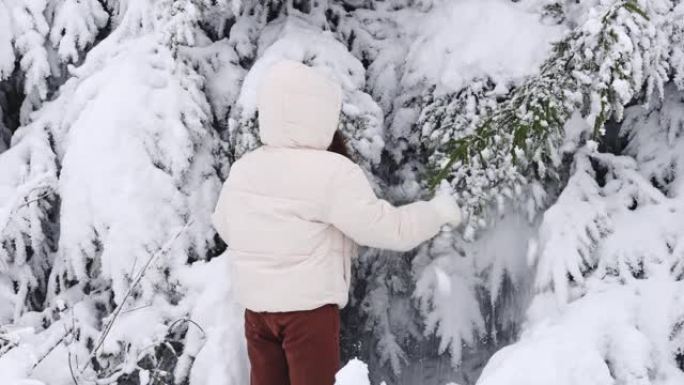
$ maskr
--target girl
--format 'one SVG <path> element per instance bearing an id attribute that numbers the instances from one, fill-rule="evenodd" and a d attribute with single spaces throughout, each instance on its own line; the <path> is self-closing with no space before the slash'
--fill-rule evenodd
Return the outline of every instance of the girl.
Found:
<path id="1" fill-rule="evenodd" d="M 251 369 L 251 385 L 333 385 L 335 374 L 339 367 L 339 309 L 347 305 L 351 259 L 357 252 L 358 245 L 402 251 L 409 250 L 437 234 L 443 224 L 459 225 L 461 212 L 452 197 L 440 192 L 431 200 L 396 206 L 376 196 L 362 169 L 345 155 L 343 139 L 336 133 L 342 102 L 341 86 L 316 70 L 298 62 L 283 60 L 269 67 L 261 80 L 257 95 L 258 119 L 262 146 L 246 154 L 231 165 L 230 173 L 222 188 L 212 218 L 213 225 L 227 245 L 232 268 L 231 277 L 237 301 L 245 307 L 245 333 Z"/>

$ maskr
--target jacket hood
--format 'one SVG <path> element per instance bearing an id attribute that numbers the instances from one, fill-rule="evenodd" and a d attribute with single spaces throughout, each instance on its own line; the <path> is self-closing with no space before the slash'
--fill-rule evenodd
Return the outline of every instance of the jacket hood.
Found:
<path id="1" fill-rule="evenodd" d="M 301 63 L 290 60 L 282 60 L 268 68 L 261 79 L 257 93 L 258 118 L 261 142 L 266 145 L 281 147 L 299 147 L 321 149 L 327 149 L 338 126 L 342 99 L 342 91 L 340 85 L 317 70 Z"/>

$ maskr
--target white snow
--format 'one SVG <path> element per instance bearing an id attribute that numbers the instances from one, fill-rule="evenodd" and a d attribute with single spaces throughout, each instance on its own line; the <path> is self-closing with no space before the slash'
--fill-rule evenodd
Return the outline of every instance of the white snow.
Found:
<path id="1" fill-rule="evenodd" d="M 368 378 L 368 369 L 367 365 L 358 359 L 354 358 L 347 363 L 344 367 L 339 370 L 335 377 L 336 380 L 335 385 L 370 385 L 370 382 Z"/>
<path id="2" fill-rule="evenodd" d="M 244 309 L 232 300 L 230 280 L 225 279 L 229 270 L 229 261 L 226 254 L 206 263 L 199 262 L 181 272 L 181 282 L 191 291 L 184 301 L 191 310 L 189 318 L 197 323 L 203 330 L 190 324 L 186 341 L 188 347 L 181 359 L 182 363 L 194 358 L 191 371 L 187 374 L 187 366 L 181 364 L 176 368 L 175 375 L 179 378 L 189 378 L 191 384 L 221 385 L 239 385 L 248 383 L 249 374 L 243 326 Z"/>
<path id="3" fill-rule="evenodd" d="M 461 0 L 439 2 L 435 9 L 418 23 L 403 20 L 408 25 L 413 25 L 416 36 L 407 54 L 407 65 L 402 82 L 409 88 L 425 83 L 437 85 L 436 94 L 462 89 L 471 80 L 485 77 L 491 77 L 500 88 L 499 93 L 505 93 L 509 84 L 535 72 L 550 50 L 550 43 L 559 39 L 564 31 L 563 27 L 543 24 L 538 15 L 527 11 L 523 6 L 515 2 L 500 0 Z"/>
<path id="4" fill-rule="evenodd" d="M 554 311 L 553 301 L 540 296 L 530 310 L 537 314 L 518 342 L 497 352 L 490 360 L 477 383 L 479 385 L 540 385 L 544 384 L 573 385 L 599 385 L 619 383 L 630 384 L 678 384 L 684 382 L 684 374 L 675 367 L 668 351 L 668 336 L 663 331 L 668 329 L 670 310 L 682 306 L 682 287 L 680 282 L 672 282 L 665 273 L 631 287 L 598 285 L 598 292 L 572 303 L 562 312 Z M 660 373 L 656 380 L 655 373 Z"/>

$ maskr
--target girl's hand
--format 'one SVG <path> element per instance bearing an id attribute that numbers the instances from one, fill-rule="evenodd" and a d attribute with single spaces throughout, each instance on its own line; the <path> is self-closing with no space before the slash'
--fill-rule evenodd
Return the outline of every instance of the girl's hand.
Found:
<path id="1" fill-rule="evenodd" d="M 443 179 L 436 190 L 435 196 L 429 201 L 437 210 L 445 223 L 455 227 L 459 225 L 462 219 L 461 210 L 451 192 L 450 184 Z"/>

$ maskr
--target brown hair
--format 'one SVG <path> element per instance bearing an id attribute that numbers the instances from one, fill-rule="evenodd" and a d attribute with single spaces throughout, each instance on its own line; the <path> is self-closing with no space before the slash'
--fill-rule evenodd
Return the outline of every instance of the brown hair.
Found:
<path id="1" fill-rule="evenodd" d="M 336 153 L 351 159 L 353 158 L 350 155 L 347 150 L 346 143 L 346 139 L 343 133 L 338 129 L 334 134 L 330 145 L 327 150 L 328 151 Z"/>

